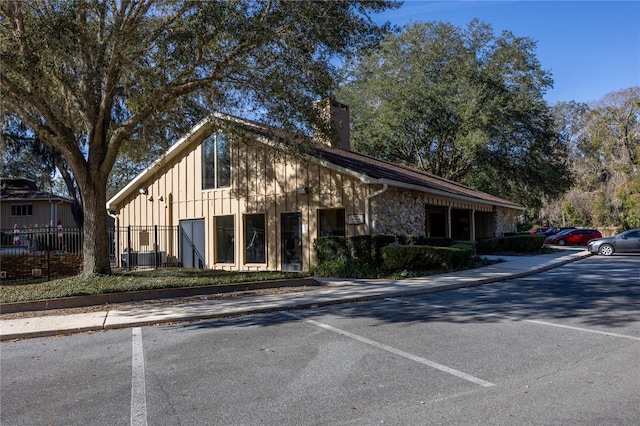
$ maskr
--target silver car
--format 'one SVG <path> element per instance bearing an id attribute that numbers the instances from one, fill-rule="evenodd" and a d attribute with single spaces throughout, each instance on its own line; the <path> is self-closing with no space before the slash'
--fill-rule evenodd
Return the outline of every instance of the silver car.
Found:
<path id="1" fill-rule="evenodd" d="M 587 250 L 592 253 L 607 256 L 613 255 L 615 253 L 640 253 L 640 229 L 632 229 L 621 233 L 613 237 L 593 239 L 588 242 L 587 246 Z"/>

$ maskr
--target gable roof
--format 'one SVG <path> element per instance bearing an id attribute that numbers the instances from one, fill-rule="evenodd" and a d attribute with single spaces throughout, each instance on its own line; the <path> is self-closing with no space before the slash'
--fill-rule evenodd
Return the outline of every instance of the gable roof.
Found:
<path id="1" fill-rule="evenodd" d="M 367 184 L 376 184 L 434 194 L 464 201 L 493 205 L 524 211 L 524 207 L 518 204 L 425 172 L 417 169 L 381 160 L 356 152 L 331 147 L 307 136 L 287 132 L 277 128 L 253 121 L 216 112 L 200 122 L 188 133 L 170 147 L 165 154 L 145 169 L 107 202 L 108 209 L 122 201 L 157 171 L 168 161 L 174 158 L 192 142 L 212 130 L 215 124 L 233 123 L 254 136 L 258 140 L 266 144 L 286 148 L 293 140 L 307 142 L 313 147 L 305 157 L 309 161 L 318 163 L 326 167 L 354 177 Z"/>

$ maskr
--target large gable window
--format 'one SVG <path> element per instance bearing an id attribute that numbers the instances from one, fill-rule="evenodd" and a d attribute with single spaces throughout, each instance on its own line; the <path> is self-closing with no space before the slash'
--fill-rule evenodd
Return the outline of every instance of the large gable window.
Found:
<path id="1" fill-rule="evenodd" d="M 230 141 L 228 135 L 221 133 L 215 133 L 204 139 L 201 145 L 202 149 L 202 189 L 211 189 L 229 187 L 231 184 L 231 164 Z"/>

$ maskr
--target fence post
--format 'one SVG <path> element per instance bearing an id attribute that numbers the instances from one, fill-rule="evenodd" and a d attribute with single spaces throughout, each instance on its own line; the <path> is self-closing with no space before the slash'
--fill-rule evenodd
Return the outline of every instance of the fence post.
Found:
<path id="1" fill-rule="evenodd" d="M 155 265 L 154 269 L 158 269 L 158 229 L 157 225 L 154 225 L 154 265 Z"/>
<path id="2" fill-rule="evenodd" d="M 49 243 L 51 238 L 51 226 L 50 224 L 48 228 L 47 239 L 47 281 L 51 280 L 50 275 L 51 277 L 51 260 L 50 258 L 51 248 Z"/>
<path id="3" fill-rule="evenodd" d="M 131 225 L 127 226 L 127 267 L 130 272 L 131 270 L 131 257 L 132 259 L 131 252 L 131 233 L 130 226 Z"/>

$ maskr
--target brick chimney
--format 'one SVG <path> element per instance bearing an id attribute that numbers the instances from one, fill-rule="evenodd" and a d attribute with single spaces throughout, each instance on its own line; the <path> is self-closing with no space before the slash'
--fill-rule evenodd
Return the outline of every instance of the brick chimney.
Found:
<path id="1" fill-rule="evenodd" d="M 316 106 L 321 109 L 322 118 L 331 120 L 333 133 L 334 133 L 331 139 L 321 136 L 316 135 L 317 140 L 324 144 L 344 150 L 350 150 L 350 131 L 349 106 L 330 98 L 326 98 L 317 102 Z"/>

